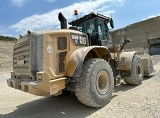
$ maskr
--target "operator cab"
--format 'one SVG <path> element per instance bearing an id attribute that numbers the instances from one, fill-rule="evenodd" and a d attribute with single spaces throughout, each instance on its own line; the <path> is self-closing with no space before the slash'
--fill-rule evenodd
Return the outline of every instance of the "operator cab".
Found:
<path id="1" fill-rule="evenodd" d="M 94 45 L 107 46 L 109 48 L 111 45 L 112 47 L 112 42 L 110 38 L 109 37 L 109 29 L 107 23 L 108 25 L 109 21 L 112 28 L 114 27 L 113 24 L 113 20 L 110 18 L 100 14 L 96 14 L 92 12 L 93 13 L 91 13 L 69 23 L 69 24 L 73 26 L 77 26 L 77 30 L 81 32 L 87 33 L 89 38 L 89 43 L 90 45 Z"/>

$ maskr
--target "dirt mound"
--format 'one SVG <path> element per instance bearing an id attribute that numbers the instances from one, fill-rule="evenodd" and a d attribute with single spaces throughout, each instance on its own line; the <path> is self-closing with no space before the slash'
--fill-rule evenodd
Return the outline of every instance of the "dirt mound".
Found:
<path id="1" fill-rule="evenodd" d="M 160 55 L 153 55 L 155 56 L 151 56 L 151 58 L 154 66 L 155 65 L 158 63 L 159 63 L 160 59 Z"/>
<path id="2" fill-rule="evenodd" d="M 12 71 L 13 67 L 12 68 L 13 55 L 13 51 L 14 41 L 0 41 L 0 72 L 5 71 Z"/>
<path id="3" fill-rule="evenodd" d="M 127 43 L 124 47 L 123 49 L 128 50 L 135 50 L 139 52 L 139 53 L 148 52 L 152 55 L 159 54 L 160 41 L 159 43 L 160 33 L 159 34 L 160 25 L 160 16 L 158 16 L 153 18 L 152 18 L 142 21 L 132 24 L 122 28 L 111 31 L 110 33 L 112 37 L 119 37 L 115 40 L 118 41 L 124 39 L 124 38 L 130 40 L 130 43 Z M 154 47 L 148 50 L 149 45 L 151 45 L 153 42 L 157 44 L 158 44 L 158 48 Z M 149 42 L 147 41 L 150 40 Z M 151 40 L 152 38 L 152 42 Z M 156 39 L 158 40 L 155 40 Z"/>

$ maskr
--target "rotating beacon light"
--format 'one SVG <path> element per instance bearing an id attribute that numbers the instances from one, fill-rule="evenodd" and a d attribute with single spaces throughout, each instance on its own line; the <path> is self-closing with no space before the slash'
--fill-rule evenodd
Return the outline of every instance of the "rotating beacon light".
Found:
<path id="1" fill-rule="evenodd" d="M 78 11 L 76 10 L 74 10 L 74 14 L 77 18 L 78 20 Z"/>

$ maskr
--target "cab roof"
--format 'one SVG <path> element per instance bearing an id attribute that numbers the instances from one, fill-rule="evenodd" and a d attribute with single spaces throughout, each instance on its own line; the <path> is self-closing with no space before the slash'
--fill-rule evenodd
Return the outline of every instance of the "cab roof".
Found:
<path id="1" fill-rule="evenodd" d="M 91 13 L 80 18 L 76 20 L 71 21 L 69 24 L 73 26 L 81 23 L 87 21 L 91 19 L 98 18 L 100 18 L 106 20 L 108 23 L 111 18 L 105 16 L 100 14 L 97 14 L 93 12 L 91 12 Z"/>

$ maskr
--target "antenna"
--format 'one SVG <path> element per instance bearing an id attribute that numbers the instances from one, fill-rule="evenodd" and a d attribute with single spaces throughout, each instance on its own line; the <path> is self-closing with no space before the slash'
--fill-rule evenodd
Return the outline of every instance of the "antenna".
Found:
<path id="1" fill-rule="evenodd" d="M 112 9 L 111 11 L 111 20 L 112 18 Z"/>

